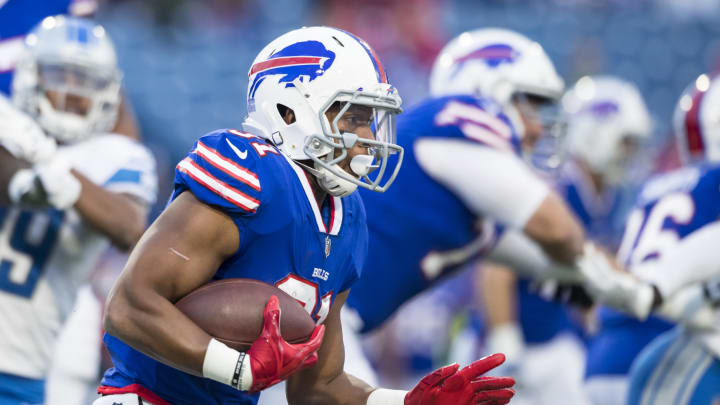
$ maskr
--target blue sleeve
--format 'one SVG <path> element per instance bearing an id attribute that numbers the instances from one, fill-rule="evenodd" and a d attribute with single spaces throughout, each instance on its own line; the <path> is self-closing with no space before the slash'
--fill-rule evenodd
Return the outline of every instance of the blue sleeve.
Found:
<path id="1" fill-rule="evenodd" d="M 441 109 L 434 113 L 433 123 L 441 130 L 446 130 L 453 137 L 460 137 L 494 149 L 515 153 L 519 153 L 519 138 L 509 118 L 501 111 L 500 107 L 487 100 L 466 96 L 454 96 L 445 100 L 445 102 L 439 105 Z"/>
<path id="2" fill-rule="evenodd" d="M 218 208 L 233 218 L 252 216 L 262 207 L 262 184 L 260 159 L 248 139 L 223 130 L 218 130 L 202 137 L 195 143 L 191 151 L 176 167 L 172 200 L 185 191 L 191 191 L 197 199 L 204 203 Z"/>

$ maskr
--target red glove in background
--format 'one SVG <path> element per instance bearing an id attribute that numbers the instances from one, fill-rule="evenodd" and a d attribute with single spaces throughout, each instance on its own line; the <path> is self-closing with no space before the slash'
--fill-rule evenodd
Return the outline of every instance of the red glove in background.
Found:
<path id="1" fill-rule="evenodd" d="M 411 391 L 406 394 L 404 404 L 409 405 L 499 405 L 508 403 L 515 393 L 511 388 L 515 382 L 512 377 L 485 377 L 481 375 L 505 362 L 505 356 L 499 353 L 488 356 L 476 361 L 464 368 L 459 370 L 459 364 L 454 364 L 441 368 L 423 378 Z"/>
<path id="2" fill-rule="evenodd" d="M 264 310 L 264 323 L 262 332 L 247 352 L 250 357 L 251 370 L 253 379 L 249 392 L 257 392 L 284 380 L 292 374 L 305 368 L 313 366 L 318 361 L 317 352 L 321 345 L 325 330 L 324 325 L 316 326 L 311 336 L 307 342 L 298 344 L 291 344 L 284 340 L 280 332 L 280 308 L 277 296 L 271 296 Z"/>

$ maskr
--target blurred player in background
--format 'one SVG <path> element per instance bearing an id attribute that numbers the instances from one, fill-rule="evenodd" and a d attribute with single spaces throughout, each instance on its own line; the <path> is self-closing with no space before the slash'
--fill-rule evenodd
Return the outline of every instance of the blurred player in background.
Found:
<path id="1" fill-rule="evenodd" d="M 109 298 L 105 320 L 107 345 L 115 366 L 105 373 L 96 405 L 151 403 L 155 404 L 256 403 L 258 392 L 287 378 L 287 400 L 292 404 L 423 405 L 488 404 L 503 403 L 512 396 L 512 379 L 478 377 L 503 361 L 503 355 L 492 356 L 459 370 L 457 365 L 446 367 L 426 377 L 411 392 L 376 389 L 343 371 L 344 355 L 340 313 L 351 285 L 358 279 L 367 253 L 366 215 L 356 188 L 383 191 L 390 186 L 400 166 L 403 150 L 394 143 L 394 116 L 400 112 L 401 100 L 395 88 L 391 86 L 375 53 L 365 42 L 344 31 L 328 27 L 310 27 L 291 31 L 270 42 L 258 55 L 249 70 L 248 115 L 242 127 L 247 131 L 219 130 L 202 137 L 178 165 L 171 202 L 138 244 Z M 263 332 L 246 352 L 239 352 L 212 338 L 173 305 L 179 298 L 212 280 L 236 277 L 254 278 L 274 285 L 298 299 L 319 324 L 307 342 L 291 345 L 279 335 L 279 301 L 272 297 L 265 308 Z"/>
<path id="2" fill-rule="evenodd" d="M 678 326 L 653 340 L 637 358 L 631 369 L 627 405 L 697 405 L 714 404 L 720 401 L 720 313 L 717 309 L 720 302 L 720 251 L 717 246 L 720 239 L 720 120 L 720 79 L 702 74 L 680 97 L 674 116 L 677 145 L 685 166 L 653 178 L 645 185 L 629 222 L 620 254 L 620 258 L 635 266 L 639 276 L 658 286 L 663 295 L 671 295 L 673 291 L 684 285 L 705 281 L 699 291 L 682 312 L 684 326 Z M 707 329 L 688 324 L 690 317 L 695 316 L 709 302 L 712 310 Z"/>
<path id="3" fill-rule="evenodd" d="M 651 119 L 641 95 L 633 84 L 608 76 L 582 77 L 563 98 L 563 107 L 567 115 L 568 136 L 567 143 L 569 158 L 561 169 L 556 188 L 582 223 L 589 239 L 614 252 L 619 242 L 622 221 L 625 215 L 622 185 L 628 182 L 628 168 L 637 157 L 637 152 L 651 134 Z M 576 404 L 590 403 L 581 387 L 585 370 L 585 349 L 582 341 L 581 314 L 575 313 L 565 304 L 541 296 L 548 289 L 531 289 L 532 279 L 522 277 L 518 278 L 510 270 L 496 264 L 483 267 L 483 306 L 488 322 L 487 351 L 502 350 L 509 358 L 503 368 L 516 367 L 515 373 L 506 372 L 518 378 L 518 403 L 543 404 L 571 403 Z"/>
<path id="4" fill-rule="evenodd" d="M 9 95 L 11 90 L 12 73 L 23 52 L 25 36 L 40 22 L 46 17 L 56 15 L 65 14 L 80 17 L 86 17 L 94 13 L 97 7 L 97 0 L 47 0 L 40 2 L 30 2 L 22 0 L 7 0 L 0 3 L 0 92 Z"/>
<path id="5" fill-rule="evenodd" d="M 514 32 L 497 29 L 485 29 L 462 34 L 446 46 L 438 57 L 431 78 L 432 97 L 402 115 L 398 124 L 399 141 L 406 151 L 403 175 L 385 195 L 379 196 L 363 193 L 371 234 L 371 253 L 363 277 L 351 294 L 349 305 L 361 316 L 363 333 L 376 328 L 404 302 L 442 277 L 482 256 L 495 243 L 498 225 L 523 230 L 547 249 L 548 254 L 560 261 L 571 263 L 581 250 L 583 232 L 558 196 L 554 194 L 520 157 L 522 141 L 532 145 L 542 134 L 545 128 L 539 113 L 543 106 L 556 102 L 562 94 L 563 83 L 540 45 Z M 386 280 L 381 286 L 372 280 Z"/>
<path id="6" fill-rule="evenodd" d="M 677 245 L 690 234 L 716 220 L 718 216 L 714 198 L 717 194 L 716 175 L 711 166 L 702 166 L 673 172 L 653 178 L 642 188 L 634 209 L 627 221 L 622 243 L 617 254 L 618 261 L 638 277 L 650 281 L 659 297 L 670 298 L 669 288 L 662 288 L 666 283 L 661 279 L 667 276 L 660 269 L 665 256 L 677 251 Z M 610 404 L 621 403 L 627 395 L 628 381 L 627 376 L 632 362 L 644 347 L 657 336 L 671 328 L 673 324 L 657 316 L 652 316 L 646 320 L 649 309 L 646 303 L 634 317 L 606 306 L 599 309 L 600 330 L 590 343 L 586 376 L 588 391 L 596 404 Z M 680 119 L 685 126 L 682 133 L 687 135 L 679 145 L 681 151 L 688 151 L 685 156 L 704 157 L 703 144 L 712 147 L 712 140 L 704 141 L 703 132 L 712 134 L 712 130 L 706 131 L 701 127 L 713 121 L 699 121 L 700 100 L 705 91 L 696 90 L 685 95 L 682 102 L 695 108 Z M 703 86 L 709 85 L 707 76 L 702 76 L 699 83 Z M 677 267 L 673 272 L 686 272 Z M 608 356 L 608 352 L 619 355 Z"/>
<path id="7" fill-rule="evenodd" d="M 98 5 L 97 0 L 45 0 L 41 2 L 36 2 L 21 0 L 8 0 L 4 2 L 0 1 L 0 94 L 11 95 L 11 83 L 14 69 L 23 52 L 24 46 L 24 40 L 29 31 L 47 16 L 65 14 L 78 17 L 90 17 L 97 11 Z M 121 93 L 121 101 L 118 115 L 113 132 L 139 139 L 140 135 L 136 119 L 128 100 Z"/>
<path id="8" fill-rule="evenodd" d="M 43 403 L 44 382 L 58 333 L 74 304 L 78 288 L 87 281 L 88 274 L 110 242 L 123 250 L 133 246 L 145 228 L 147 207 L 154 201 L 156 184 L 154 159 L 146 148 L 126 136 L 109 133 L 116 124 L 120 98 L 120 75 L 112 43 L 102 27 L 86 20 L 57 16 L 45 18 L 25 39 L 25 45 L 12 80 L 12 103 L 4 98 L 0 99 L 0 139 L 3 157 L 0 167 L 0 182 L 4 186 L 1 230 L 0 315 L 5 326 L 0 333 L 0 398 L 5 403 Z M 77 402 L 74 397 L 64 403 Z"/>

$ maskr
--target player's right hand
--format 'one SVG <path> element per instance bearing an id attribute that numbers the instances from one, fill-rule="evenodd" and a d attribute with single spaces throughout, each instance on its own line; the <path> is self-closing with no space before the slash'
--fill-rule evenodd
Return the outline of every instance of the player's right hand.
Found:
<path id="1" fill-rule="evenodd" d="M 654 302 L 654 288 L 649 284 L 640 280 L 625 272 L 619 270 L 603 252 L 588 241 L 585 245 L 583 254 L 576 264 L 578 269 L 585 279 L 584 285 L 593 297 L 604 304 L 634 316 L 641 320 L 647 319 Z"/>
<path id="2" fill-rule="evenodd" d="M 515 393 L 511 388 L 515 382 L 513 378 L 507 377 L 489 377 L 481 375 L 505 362 L 505 355 L 498 353 L 483 358 L 458 371 L 459 366 L 455 364 L 441 368 L 426 376 L 410 391 L 405 396 L 404 405 L 498 405 L 508 403 Z"/>
<path id="3" fill-rule="evenodd" d="M 284 380 L 294 373 L 305 368 L 313 366 L 318 360 L 317 352 L 321 345 L 325 330 L 324 325 L 316 326 L 311 336 L 307 342 L 298 344 L 291 344 L 284 340 L 280 332 L 280 308 L 277 296 L 271 296 L 264 310 L 264 326 L 260 335 L 247 352 L 250 357 L 252 376 L 252 385 L 249 392 L 257 392 Z"/>

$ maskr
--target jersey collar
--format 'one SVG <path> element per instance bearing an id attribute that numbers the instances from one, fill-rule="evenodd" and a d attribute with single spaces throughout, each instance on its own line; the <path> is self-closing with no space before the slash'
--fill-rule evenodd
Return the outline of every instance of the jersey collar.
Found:
<path id="1" fill-rule="evenodd" d="M 330 196 L 330 213 L 329 224 L 325 224 L 322 217 L 321 212 L 314 195 L 309 180 L 305 171 L 294 162 L 283 154 L 282 155 L 288 162 L 298 178 L 301 184 L 307 200 L 311 207 L 319 231 L 331 235 L 337 235 L 341 227 L 343 218 L 343 208 L 341 197 Z"/>

